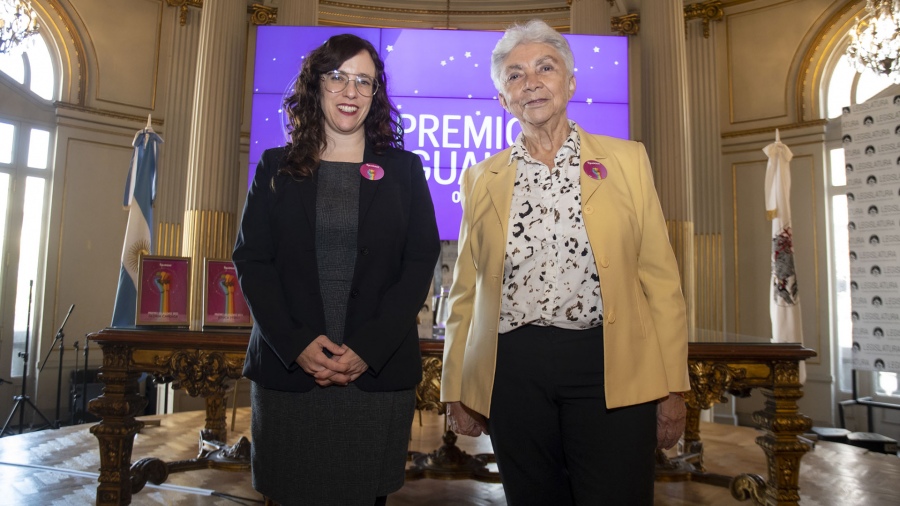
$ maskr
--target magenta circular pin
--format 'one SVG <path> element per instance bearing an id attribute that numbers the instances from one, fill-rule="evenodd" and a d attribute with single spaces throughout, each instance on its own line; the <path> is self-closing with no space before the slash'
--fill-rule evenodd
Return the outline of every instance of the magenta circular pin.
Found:
<path id="1" fill-rule="evenodd" d="M 376 164 L 370 163 L 366 163 L 361 165 L 360 171 L 361 175 L 365 178 L 369 180 L 380 180 L 384 175 L 384 169 L 380 166 Z"/>
<path id="2" fill-rule="evenodd" d="M 599 162 L 595 160 L 587 160 L 583 165 L 583 169 L 585 173 L 590 177 L 594 179 L 605 179 L 607 176 L 607 170 L 605 166 Z"/>

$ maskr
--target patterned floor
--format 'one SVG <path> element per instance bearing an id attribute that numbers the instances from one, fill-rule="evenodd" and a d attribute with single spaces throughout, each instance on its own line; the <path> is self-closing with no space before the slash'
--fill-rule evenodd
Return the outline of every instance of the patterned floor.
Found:
<path id="1" fill-rule="evenodd" d="M 94 503 L 99 459 L 96 440 L 88 431 L 89 424 L 4 437 L 0 441 L 0 506 L 39 506 L 88 505 Z M 836 443 L 821 442 L 802 459 L 801 492 L 803 506 L 895 506 L 900 503 L 900 459 Z M 135 495 L 132 505 L 218 505 L 225 506 L 262 504 L 261 497 L 252 490 L 249 474 L 206 470 L 173 474 L 161 488 L 149 486 Z M 409 482 L 388 500 L 389 506 L 497 506 L 506 504 L 501 486 L 465 480 L 455 481 L 425 479 Z M 754 443 L 757 431 L 749 428 L 704 424 L 701 429 L 706 449 L 706 463 L 709 471 L 724 474 L 737 474 L 741 472 L 765 473 L 765 462 L 762 452 Z M 190 412 L 144 419 L 159 420 L 160 426 L 148 425 L 135 439 L 134 459 L 151 456 L 172 460 L 192 458 L 197 454 L 198 430 L 204 423 L 204 412 Z M 735 501 L 724 488 L 698 483 L 656 483 L 656 506 L 748 504 Z M 420 420 L 416 417 L 410 449 L 428 453 L 439 446 L 443 420 L 427 411 Z M 489 440 L 483 436 L 477 439 L 461 437 L 458 444 L 466 453 L 475 454 L 491 451 Z M 238 409 L 231 443 L 249 432 L 249 409 Z"/>

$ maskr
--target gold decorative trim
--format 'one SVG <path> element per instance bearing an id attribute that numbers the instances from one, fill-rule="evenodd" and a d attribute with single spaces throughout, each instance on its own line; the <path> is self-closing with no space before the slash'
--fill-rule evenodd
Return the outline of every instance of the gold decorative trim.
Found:
<path id="1" fill-rule="evenodd" d="M 616 1 L 617 0 L 607 0 L 607 1 L 610 6 L 611 7 L 615 7 Z M 570 6 L 572 5 L 573 1 L 574 0 L 567 0 L 567 5 Z"/>
<path id="2" fill-rule="evenodd" d="M 73 79 L 71 75 L 66 85 L 70 87 L 73 81 L 78 82 L 78 103 L 82 104 L 86 103 L 86 92 L 87 66 L 86 55 L 84 44 L 78 33 L 71 18 L 67 12 L 60 4 L 58 0 L 51 0 L 50 5 L 62 22 L 74 49 L 75 55 L 75 69 L 68 69 L 76 71 L 77 79 Z M 68 56 L 68 46 L 63 39 L 56 24 L 52 23 L 54 29 L 60 34 L 59 41 L 59 48 Z M 50 19 L 49 12 L 45 11 L 41 5 L 37 4 L 41 11 L 47 13 Z M 66 62 L 71 64 L 71 60 L 66 57 Z M 61 64 L 63 70 L 65 66 Z M 70 92 L 65 95 L 70 95 Z"/>
<path id="3" fill-rule="evenodd" d="M 620 35 L 639 35 L 640 16 L 637 12 L 618 17 L 612 17 L 610 23 L 611 31 L 616 32 Z"/>
<path id="4" fill-rule="evenodd" d="M 864 6 L 862 0 L 854 0 L 849 2 L 836 12 L 823 23 L 814 35 L 812 40 L 802 58 L 796 81 L 796 113 L 798 118 L 804 118 L 803 112 L 805 107 L 804 92 L 807 88 L 806 83 L 811 82 L 810 91 L 816 91 L 810 96 L 818 98 L 821 85 L 821 76 L 824 65 L 830 52 L 827 48 L 832 47 L 846 35 L 847 30 L 839 29 L 830 39 L 825 39 L 829 32 L 834 32 L 834 28 L 841 19 L 846 18 L 848 12 L 852 10 L 858 10 L 857 17 L 863 12 Z M 814 65 L 812 59 L 823 42 L 826 48 L 822 52 L 822 58 Z M 809 104 L 816 110 L 808 111 L 810 116 L 818 111 L 818 99 L 812 99 Z M 844 25 L 848 25 L 854 21 L 851 17 L 844 20 Z M 813 71 L 812 78 L 810 74 L 811 67 Z"/>
<path id="5" fill-rule="evenodd" d="M 723 342 L 724 322 L 724 286 L 723 282 L 724 268 L 723 235 L 720 233 L 694 234 L 695 300 L 696 298 L 694 341 L 703 342 Z"/>
<path id="6" fill-rule="evenodd" d="M 775 129 L 786 130 L 817 126 L 823 126 L 827 125 L 828 121 L 827 119 L 818 119 L 815 120 L 778 125 L 754 129 L 723 133 L 720 137 L 725 138 L 732 138 L 765 133 L 774 133 Z"/>
<path id="7" fill-rule="evenodd" d="M 135 121 L 140 123 L 144 123 L 148 120 L 146 117 L 112 111 L 79 105 L 60 101 L 54 103 L 55 108 L 72 110 L 107 117 Z M 151 124 L 160 126 L 163 125 L 163 121 L 158 119 L 151 119 Z"/>
<path id="8" fill-rule="evenodd" d="M 250 24 L 260 26 L 276 24 L 277 20 L 277 13 L 278 9 L 274 7 L 270 7 L 257 3 L 255 3 L 248 6 L 247 11 L 251 15 Z"/>
<path id="9" fill-rule="evenodd" d="M 482 15 L 507 15 L 544 14 L 566 12 L 570 11 L 568 6 L 564 8 L 560 7 L 553 8 L 531 9 L 489 10 L 450 10 L 416 9 L 402 8 L 379 6 L 354 4 L 324 0 L 319 0 L 319 7 L 328 7 L 379 12 L 424 15 L 438 15 L 442 16 L 451 15 Z"/>
<path id="10" fill-rule="evenodd" d="M 180 8 L 179 19 L 181 26 L 185 26 L 187 21 L 188 7 L 203 8 L 203 0 L 165 0 L 169 6 Z"/>
<path id="11" fill-rule="evenodd" d="M 706 2 L 688 5 L 684 6 L 685 22 L 695 19 L 702 19 L 703 27 L 703 32 L 704 38 L 709 38 L 710 32 L 710 21 L 720 21 L 724 16 L 724 12 L 721 0 L 711 0 Z"/>
<path id="12" fill-rule="evenodd" d="M 740 285 L 739 252 L 739 248 L 737 200 L 737 172 L 739 163 L 732 163 L 731 168 L 732 204 L 731 212 L 732 216 L 732 244 L 733 254 L 734 302 L 733 332 L 737 334 L 740 327 L 740 293 L 739 289 Z"/>
<path id="13" fill-rule="evenodd" d="M 184 220 L 184 232 L 182 248 L 182 255 L 196 259 L 192 262 L 191 285 L 193 294 L 203 294 L 203 275 L 204 258 L 229 258 L 235 240 L 237 219 L 235 213 L 222 211 L 189 209 L 185 211 Z M 200 330 L 203 311 L 203 301 L 201 296 L 191 297 L 191 330 Z"/>
<path id="14" fill-rule="evenodd" d="M 676 259 L 686 306 L 687 328 L 692 335 L 695 328 L 695 275 L 693 257 L 694 259 L 694 223 L 690 221 L 674 220 L 666 220 L 670 243 Z"/>
<path id="15" fill-rule="evenodd" d="M 394 18 L 358 15 L 319 10 L 318 26 L 359 27 L 390 28 L 398 28 L 398 18 Z M 465 20 L 464 25 L 469 26 L 485 25 L 487 30 L 503 30 L 508 24 L 509 20 L 489 20 L 485 21 L 471 20 Z M 560 33 L 567 33 L 571 31 L 570 18 L 542 18 L 545 22 Z M 402 19 L 403 23 L 410 25 L 420 25 L 424 28 L 430 28 L 436 20 L 410 19 Z M 352 21 L 343 21 L 335 18 L 345 18 Z M 440 29 L 445 29 L 442 21 Z"/>
<path id="16" fill-rule="evenodd" d="M 176 256 L 181 254 L 181 242 L 183 235 L 183 228 L 181 223 L 174 223 L 160 222 L 157 227 L 156 240 L 156 254 L 164 256 Z"/>
<path id="17" fill-rule="evenodd" d="M 435 411 L 439 414 L 444 414 L 446 407 L 444 403 L 440 402 L 440 386 L 442 367 L 442 357 L 438 356 L 422 356 L 423 375 L 422 379 L 416 387 L 416 410 L 431 410 Z"/>

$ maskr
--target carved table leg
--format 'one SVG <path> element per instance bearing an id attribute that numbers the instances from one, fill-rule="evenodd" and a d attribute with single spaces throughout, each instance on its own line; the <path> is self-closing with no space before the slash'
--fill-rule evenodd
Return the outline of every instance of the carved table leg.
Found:
<path id="1" fill-rule="evenodd" d="M 703 463 L 702 442 L 700 436 L 700 421 L 701 407 L 697 404 L 696 396 L 689 392 L 686 399 L 686 422 L 681 453 L 696 455 L 691 461 L 696 471 L 701 472 L 706 472 Z"/>
<path id="2" fill-rule="evenodd" d="M 89 404 L 89 412 L 101 418 L 101 422 L 91 427 L 90 431 L 98 438 L 100 450 L 100 473 L 96 499 L 96 505 L 126 505 L 131 503 L 132 492 L 130 478 L 130 468 L 134 437 L 144 424 L 134 418 L 146 407 L 147 400 L 139 394 L 138 380 L 140 373 L 129 370 L 131 350 L 128 346 L 116 345 L 107 345 L 103 347 L 103 365 L 100 371 L 99 378 L 104 385 L 103 393 L 99 398 L 91 400 Z"/>
<path id="3" fill-rule="evenodd" d="M 799 367 L 797 362 L 776 362 L 773 369 L 774 385 L 771 389 L 765 388 L 760 390 L 766 398 L 765 409 L 754 413 L 753 419 L 765 433 L 755 440 L 767 456 L 768 478 L 764 483 L 761 477 L 753 475 L 740 475 L 732 484 L 732 495 L 741 500 L 751 498 L 758 504 L 773 505 L 798 505 L 800 497 L 798 484 L 801 458 L 809 450 L 809 446 L 798 437 L 812 427 L 812 420 L 798 412 L 797 400 L 802 397 L 802 387 L 799 381 Z"/>
<path id="4" fill-rule="evenodd" d="M 206 419 L 205 428 L 201 436 L 201 440 L 210 440 L 223 442 L 227 441 L 226 407 L 225 406 L 225 389 L 221 388 L 206 396 Z"/>

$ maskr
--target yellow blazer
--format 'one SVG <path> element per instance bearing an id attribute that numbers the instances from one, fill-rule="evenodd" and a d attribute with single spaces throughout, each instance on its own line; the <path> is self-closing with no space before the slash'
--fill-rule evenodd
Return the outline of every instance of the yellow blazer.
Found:
<path id="1" fill-rule="evenodd" d="M 603 307 L 605 387 L 607 408 L 638 404 L 690 389 L 687 370 L 687 333 L 685 307 L 676 261 L 669 241 L 665 220 L 658 200 L 646 151 L 641 143 L 586 133 L 578 126 L 581 143 L 581 164 L 592 159 L 605 165 L 608 174 L 602 179 L 593 179 L 582 171 L 580 177 L 582 213 L 600 280 Z M 499 317 L 508 223 L 516 170 L 508 149 L 466 170 L 461 181 L 463 216 L 460 229 L 458 257 L 449 298 L 450 312 L 446 327 L 441 390 L 442 402 L 458 401 L 488 417 L 496 363 Z"/>

